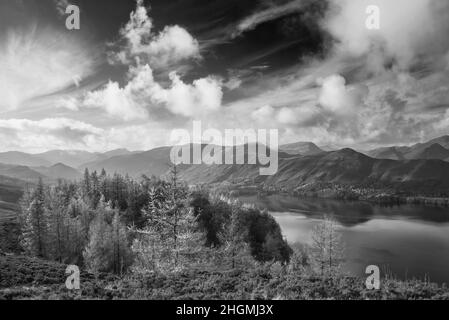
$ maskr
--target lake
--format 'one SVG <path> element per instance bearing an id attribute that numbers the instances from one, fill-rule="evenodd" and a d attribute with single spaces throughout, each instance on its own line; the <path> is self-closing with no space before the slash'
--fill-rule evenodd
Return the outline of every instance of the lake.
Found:
<path id="1" fill-rule="evenodd" d="M 367 202 L 351 202 L 334 200 L 297 198 L 286 196 L 276 195 L 264 198 L 250 197 L 239 197 L 243 202 L 252 203 L 261 208 L 265 208 L 273 215 L 280 225 L 284 235 L 291 244 L 296 243 L 311 244 L 311 230 L 325 215 L 333 216 L 338 223 L 338 228 L 342 235 L 345 246 L 346 259 L 345 270 L 355 275 L 363 276 L 367 265 L 378 265 L 383 272 L 387 270 L 400 279 L 418 278 L 422 280 L 426 278 L 433 282 L 442 283 L 449 283 L 449 209 L 440 207 L 428 207 L 415 205 L 383 206 Z"/>

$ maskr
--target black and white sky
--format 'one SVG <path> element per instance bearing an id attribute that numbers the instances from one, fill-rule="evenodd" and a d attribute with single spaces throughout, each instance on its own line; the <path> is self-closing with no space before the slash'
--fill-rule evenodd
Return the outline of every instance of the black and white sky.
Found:
<path id="1" fill-rule="evenodd" d="M 204 128 L 228 129 L 279 128 L 280 142 L 312 141 L 320 145 L 365 149 L 396 144 L 411 144 L 449 133 L 449 1 L 442 0 L 137 0 L 0 0 L 0 151 L 14 150 L 36 152 L 54 149 L 79 149 L 93 151 L 105 151 L 117 148 L 144 150 L 168 144 L 172 128 L 192 128 L 192 120 L 201 120 Z M 81 30 L 67 30 L 65 8 L 70 4 L 78 5 L 81 11 Z M 365 26 L 367 5 L 377 5 L 380 9 L 380 30 L 370 30 Z"/>

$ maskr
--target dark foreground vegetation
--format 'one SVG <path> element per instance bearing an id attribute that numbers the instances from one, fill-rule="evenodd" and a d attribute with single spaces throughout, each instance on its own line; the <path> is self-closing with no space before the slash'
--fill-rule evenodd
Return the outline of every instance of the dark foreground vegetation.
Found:
<path id="1" fill-rule="evenodd" d="M 420 281 L 404 282 L 384 278 L 379 291 L 366 290 L 365 279 L 348 276 L 342 272 L 341 265 L 344 260 L 344 247 L 334 221 L 327 218 L 312 231 L 312 246 L 291 248 L 283 238 L 279 226 L 272 216 L 251 206 L 245 205 L 220 193 L 211 193 L 203 188 L 189 188 L 178 179 L 176 166 L 166 179 L 144 177 L 138 181 L 117 174 L 110 176 L 103 171 L 100 175 L 86 171 L 83 179 L 77 183 L 63 182 L 48 187 L 40 181 L 33 189 L 26 190 L 20 202 L 20 213 L 14 229 L 8 228 L 8 246 L 0 249 L 0 299 L 442 299 L 449 298 L 449 292 L 446 288 Z M 81 270 L 81 290 L 70 291 L 65 286 L 67 265 L 77 265 Z"/>
<path id="2" fill-rule="evenodd" d="M 69 291 L 64 284 L 67 276 L 65 273 L 66 265 L 29 257 L 0 255 L 0 300 L 15 299 L 153 299 L 161 300 L 168 299 L 225 299 L 229 300 L 252 299 L 262 300 L 267 299 L 341 299 L 449 299 L 449 290 L 436 285 L 418 281 L 403 282 L 390 279 L 383 280 L 380 290 L 367 290 L 364 284 L 365 279 L 345 276 L 335 277 L 324 277 L 302 270 L 297 270 L 290 265 L 284 267 L 277 264 L 263 264 L 249 268 L 241 268 L 225 271 L 187 270 L 182 272 L 170 274 L 155 273 L 143 275 L 131 274 L 121 277 L 106 273 L 92 274 L 85 271 L 81 271 L 81 290 Z"/>

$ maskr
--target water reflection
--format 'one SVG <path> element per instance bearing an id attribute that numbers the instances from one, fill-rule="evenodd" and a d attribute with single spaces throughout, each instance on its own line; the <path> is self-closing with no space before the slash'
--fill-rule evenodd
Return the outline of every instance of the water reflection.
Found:
<path id="1" fill-rule="evenodd" d="M 400 278 L 420 278 L 429 277 L 431 281 L 449 283 L 449 208 L 429 207 L 412 205 L 394 206 L 384 206 L 376 205 L 366 202 L 348 202 L 332 200 L 295 198 L 283 196 L 271 196 L 263 199 L 255 197 L 241 197 L 242 201 L 252 203 L 261 208 L 266 208 L 276 219 L 280 225 L 284 234 L 290 243 L 297 243 L 310 244 L 310 230 L 326 215 L 332 215 L 339 223 L 342 236 L 346 246 L 346 270 L 352 273 L 363 276 L 366 266 L 370 264 L 379 265 L 383 270 L 387 269 Z"/>
<path id="2" fill-rule="evenodd" d="M 267 209 L 271 212 L 288 212 L 301 214 L 311 218 L 321 219 L 323 216 L 328 215 L 332 216 L 343 226 L 350 227 L 365 223 L 371 220 L 375 217 L 384 217 L 390 219 L 408 219 L 434 223 L 449 223 L 449 208 L 441 207 L 427 207 L 415 205 L 376 205 L 368 202 L 354 201 L 344 201 L 328 199 L 297 198 L 286 196 L 275 195 L 263 198 L 259 198 L 255 196 L 247 197 L 241 197 L 241 201 L 252 203 L 261 208 Z"/>

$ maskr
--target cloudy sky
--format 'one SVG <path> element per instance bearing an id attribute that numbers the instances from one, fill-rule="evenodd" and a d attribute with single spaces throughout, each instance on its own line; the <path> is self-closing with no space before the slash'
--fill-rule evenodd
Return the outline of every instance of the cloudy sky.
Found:
<path id="1" fill-rule="evenodd" d="M 169 144 L 171 131 L 176 128 L 192 129 L 192 120 L 201 120 L 204 128 L 230 129 L 279 128 L 281 143 L 312 141 L 322 146 L 349 147 L 364 149 L 387 145 L 415 143 L 449 133 L 449 3 L 445 0 L 176 0 L 118 0 L 113 2 L 105 0 L 0 0 L 0 151 L 14 150 L 36 152 L 52 149 L 76 149 L 103 151 L 119 148 L 142 150 Z M 78 5 L 81 11 L 81 30 L 67 30 L 65 8 L 70 4 Z M 380 30 L 370 30 L 365 26 L 367 5 L 377 5 L 380 9 Z"/>

